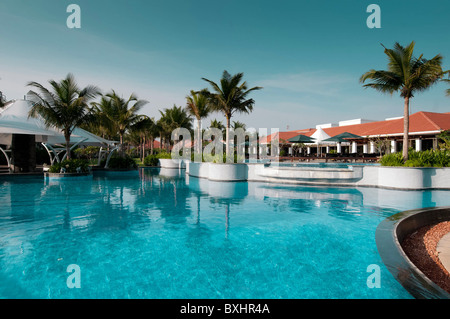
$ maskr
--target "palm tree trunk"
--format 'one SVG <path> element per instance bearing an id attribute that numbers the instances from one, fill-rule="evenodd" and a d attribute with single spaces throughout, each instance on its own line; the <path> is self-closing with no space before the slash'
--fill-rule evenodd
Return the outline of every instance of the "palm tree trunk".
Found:
<path id="1" fill-rule="evenodd" d="M 229 154 L 230 144 L 229 138 L 230 124 L 230 116 L 227 115 L 226 118 L 227 122 L 226 131 L 226 156 L 228 157 L 230 153 Z"/>
<path id="2" fill-rule="evenodd" d="M 65 141 L 66 145 L 66 159 L 71 159 L 70 148 L 70 134 L 66 132 L 64 132 Z"/>
<path id="3" fill-rule="evenodd" d="M 145 150 L 146 138 L 144 134 L 143 138 L 142 151 L 142 160 L 141 160 L 143 164 L 145 157 Z"/>
<path id="4" fill-rule="evenodd" d="M 197 140 L 196 150 L 197 154 L 200 154 L 202 149 L 202 144 L 201 127 L 201 118 L 197 119 Z"/>
<path id="5" fill-rule="evenodd" d="M 154 139 L 152 135 L 150 138 L 150 154 L 153 155 L 153 149 Z"/>
<path id="6" fill-rule="evenodd" d="M 404 126 L 403 143 L 402 154 L 405 161 L 409 160 L 408 159 L 408 152 L 409 124 L 409 97 L 405 97 L 404 104 Z"/>
<path id="7" fill-rule="evenodd" d="M 120 148 L 119 150 L 120 152 L 120 156 L 123 157 L 124 155 L 124 151 L 123 138 L 123 134 L 121 133 L 119 134 L 120 138 L 119 140 L 120 144 Z"/>

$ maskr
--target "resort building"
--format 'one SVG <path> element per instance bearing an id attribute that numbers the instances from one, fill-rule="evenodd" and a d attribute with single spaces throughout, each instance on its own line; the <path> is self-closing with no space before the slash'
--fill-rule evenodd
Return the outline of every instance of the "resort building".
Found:
<path id="1" fill-rule="evenodd" d="M 323 131 L 328 137 L 334 137 L 343 133 L 350 133 L 359 136 L 360 138 L 349 139 L 348 142 L 341 143 L 337 142 L 325 142 L 317 144 L 305 144 L 305 148 L 304 152 L 307 154 L 325 154 L 333 151 L 338 153 L 379 154 L 379 141 L 384 141 L 387 153 L 392 153 L 401 151 L 403 142 L 403 117 L 389 118 L 382 121 L 374 121 L 363 119 L 357 119 L 345 121 L 341 121 L 336 124 L 332 123 L 317 125 L 315 129 L 313 128 L 274 133 L 260 140 L 260 144 L 265 145 L 270 144 L 273 139 L 279 140 L 280 148 L 281 152 L 293 155 L 292 145 L 288 140 L 300 134 L 305 136 L 312 137 L 320 131 Z M 421 111 L 410 115 L 409 140 L 409 146 L 418 151 L 438 148 L 438 140 L 437 136 L 443 131 L 450 130 L 450 112 L 444 113 L 427 112 Z"/>

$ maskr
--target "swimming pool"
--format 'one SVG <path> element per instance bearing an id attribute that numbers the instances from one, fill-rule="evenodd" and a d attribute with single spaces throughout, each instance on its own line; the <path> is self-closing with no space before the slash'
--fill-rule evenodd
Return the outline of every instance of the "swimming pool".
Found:
<path id="1" fill-rule="evenodd" d="M 223 183 L 188 177 L 173 169 L 145 169 L 134 175 L 94 176 L 92 180 L 51 182 L 38 178 L 25 178 L 0 182 L 0 298 L 154 298 L 158 299 L 233 298 L 412 298 L 384 266 L 376 248 L 375 231 L 378 224 L 387 217 L 406 209 L 450 205 L 449 191 L 401 191 L 370 188 L 339 188 L 291 186 L 261 183 Z M 69 289 L 67 285 L 67 266 L 75 263 L 80 269 L 81 289 Z M 369 265 L 379 265 L 381 272 L 381 288 L 369 288 L 367 282 Z"/>

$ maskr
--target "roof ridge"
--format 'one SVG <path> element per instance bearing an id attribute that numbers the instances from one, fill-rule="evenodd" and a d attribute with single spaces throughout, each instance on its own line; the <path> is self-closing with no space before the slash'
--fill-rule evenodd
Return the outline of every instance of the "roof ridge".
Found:
<path id="1" fill-rule="evenodd" d="M 437 125 L 434 121 L 429 118 L 427 114 L 424 113 L 434 113 L 432 112 L 428 112 L 420 111 L 414 114 L 413 115 L 417 114 L 422 113 L 422 114 L 425 118 L 427 120 L 436 128 L 439 130 L 442 130 L 440 126 Z M 439 112 L 438 114 L 440 114 Z"/>

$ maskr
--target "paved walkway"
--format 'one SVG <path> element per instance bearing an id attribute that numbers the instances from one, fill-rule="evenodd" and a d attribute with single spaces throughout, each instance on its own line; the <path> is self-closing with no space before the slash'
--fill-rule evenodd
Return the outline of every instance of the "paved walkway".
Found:
<path id="1" fill-rule="evenodd" d="M 450 233 L 445 234 L 438 243 L 437 248 L 438 255 L 441 262 L 444 267 L 450 272 Z"/>

